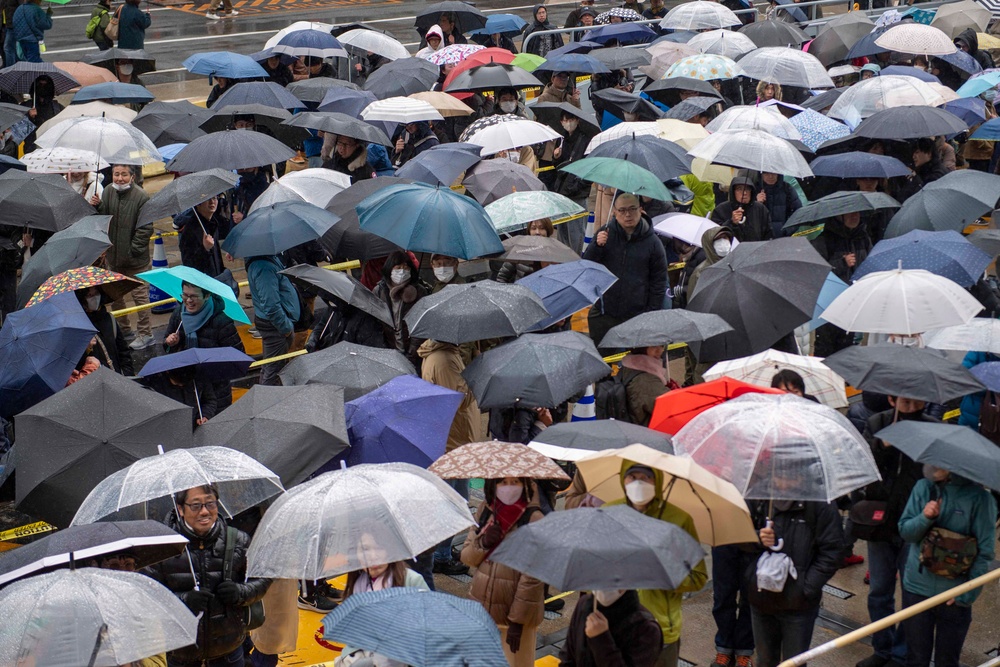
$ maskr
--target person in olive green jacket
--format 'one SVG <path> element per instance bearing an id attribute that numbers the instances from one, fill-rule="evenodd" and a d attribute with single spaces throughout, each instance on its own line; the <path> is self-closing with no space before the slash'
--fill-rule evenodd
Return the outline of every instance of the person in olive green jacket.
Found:
<path id="1" fill-rule="evenodd" d="M 664 476 L 662 471 L 628 461 L 624 461 L 621 468 L 621 481 L 627 498 L 610 502 L 608 506 L 626 504 L 647 516 L 669 522 L 679 526 L 698 541 L 698 536 L 691 516 L 679 508 L 663 500 Z M 681 606 L 684 593 L 698 591 L 706 584 L 708 577 L 705 563 L 701 560 L 678 587 L 673 590 L 638 590 L 640 604 L 653 614 L 662 629 L 664 647 L 654 667 L 679 667 L 679 645 L 682 625 Z"/>
<path id="2" fill-rule="evenodd" d="M 99 213 L 112 216 L 109 228 L 109 237 L 112 243 L 106 255 L 109 269 L 132 277 L 151 268 L 149 244 L 152 233 L 152 225 L 137 226 L 141 209 L 150 198 L 145 191 L 134 182 L 134 167 L 130 165 L 116 165 L 112 169 L 112 187 L 106 188 L 100 198 L 92 197 L 91 204 L 97 206 Z M 149 311 L 144 309 L 138 313 L 138 334 L 129 346 L 136 350 L 151 346 L 154 342 L 151 329 Z M 130 293 L 136 306 L 149 304 L 148 286 L 144 284 Z M 118 320 L 122 330 L 127 338 L 132 336 L 131 318 L 123 317 Z M 126 307 L 124 297 L 111 304 L 115 311 Z"/>

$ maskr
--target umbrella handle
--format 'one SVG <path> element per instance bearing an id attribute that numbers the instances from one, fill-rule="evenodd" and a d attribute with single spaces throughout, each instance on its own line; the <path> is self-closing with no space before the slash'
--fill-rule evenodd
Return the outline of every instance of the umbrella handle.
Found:
<path id="1" fill-rule="evenodd" d="M 193 382 L 195 397 L 199 415 L 199 419 L 204 419 L 203 415 L 202 410 L 200 403 L 200 399 L 197 387 L 196 381 L 191 381 Z"/>
<path id="2" fill-rule="evenodd" d="M 783 538 L 779 538 L 775 545 L 768 548 L 772 551 L 778 552 L 783 549 L 784 542 Z M 773 521 L 768 517 L 766 524 L 766 528 L 773 528 Z"/>

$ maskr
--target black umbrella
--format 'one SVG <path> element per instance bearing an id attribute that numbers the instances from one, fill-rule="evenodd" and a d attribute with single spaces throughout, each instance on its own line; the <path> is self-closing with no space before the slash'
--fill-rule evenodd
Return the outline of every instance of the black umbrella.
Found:
<path id="1" fill-rule="evenodd" d="M 151 224 L 156 220 L 180 213 L 236 186 L 239 179 L 232 171 L 218 168 L 212 168 L 185 175 L 170 182 L 146 202 L 142 208 L 138 220 L 138 226 Z"/>
<path id="2" fill-rule="evenodd" d="M 966 226 L 994 209 L 1000 196 L 1000 176 L 973 170 L 962 170 L 949 173 L 937 180 L 927 184 L 906 200 L 890 221 L 885 234 L 886 238 L 898 237 L 916 229 L 928 231 L 944 231 L 951 230 L 962 232 Z"/>
<path id="3" fill-rule="evenodd" d="M 816 37 L 809 46 L 809 53 L 815 56 L 824 66 L 829 67 L 835 63 L 846 59 L 848 51 L 860 40 L 871 33 L 875 26 L 864 12 L 848 12 L 832 19 L 824 26 L 820 30 Z"/>
<path id="4" fill-rule="evenodd" d="M 611 113 L 621 118 L 627 113 L 636 114 L 639 120 L 648 121 L 664 117 L 664 113 L 657 107 L 649 101 L 634 93 L 630 93 L 614 88 L 605 88 L 593 93 L 592 97 L 600 100 Z"/>
<path id="5" fill-rule="evenodd" d="M 416 369 L 398 350 L 381 349 L 345 342 L 340 342 L 328 348 L 292 359 L 279 375 L 285 387 L 310 384 L 330 384 L 344 388 L 345 401 L 353 400 L 381 386 L 393 378 L 402 375 L 416 375 Z"/>
<path id="6" fill-rule="evenodd" d="M 634 134 L 602 143 L 589 153 L 588 157 L 618 158 L 631 162 L 652 172 L 660 181 L 667 181 L 691 172 L 692 159 L 682 147 L 675 143 L 652 135 L 634 135 Z"/>
<path id="7" fill-rule="evenodd" d="M 254 386 L 242 398 L 198 428 L 195 437 L 196 445 L 221 445 L 243 452 L 277 474 L 286 488 L 299 484 L 349 446 L 344 414 L 344 389 L 330 385 L 315 384 L 307 386 Z"/>
<path id="8" fill-rule="evenodd" d="M 889 208 L 900 208 L 900 203 L 889 195 L 880 192 L 838 191 L 809 203 L 793 213 L 785 223 L 784 228 L 794 227 L 815 221 L 828 219 L 840 215 L 853 212 L 866 212 Z"/>
<path id="9" fill-rule="evenodd" d="M 685 77 L 674 77 L 674 78 L 654 80 L 646 85 L 642 91 L 654 100 L 668 106 L 673 107 L 681 102 L 681 91 L 694 92 L 700 97 L 714 97 L 721 102 L 721 96 L 709 82 Z"/>
<path id="10" fill-rule="evenodd" d="M 783 47 L 792 46 L 796 48 L 811 38 L 800 28 L 794 24 L 783 21 L 768 20 L 754 22 L 742 27 L 738 30 L 751 39 L 757 47 Z"/>
<path id="11" fill-rule="evenodd" d="M 86 55 L 81 60 L 86 63 L 103 66 L 117 74 L 115 64 L 123 62 L 127 62 L 133 65 L 133 75 L 139 75 L 156 70 L 155 59 L 148 54 L 144 49 L 124 49 L 113 47 L 113 48 Z"/>
<path id="12" fill-rule="evenodd" d="M 506 284 L 488 280 L 457 285 L 448 285 L 438 292 L 420 299 L 405 316 L 411 336 L 458 344 L 474 341 L 520 335 L 549 315 L 540 298 L 530 289 L 521 285 Z"/>
<path id="13" fill-rule="evenodd" d="M 415 93 L 430 91 L 437 81 L 440 73 L 439 67 L 422 58 L 411 57 L 398 59 L 382 66 L 368 77 L 364 85 L 364 90 L 371 91 L 378 99 L 385 99 L 390 97 L 407 96 Z"/>
<path id="14" fill-rule="evenodd" d="M 710 96 L 697 96 L 688 98 L 678 103 L 665 113 L 663 117 L 681 120 L 686 122 L 704 113 L 712 107 L 722 102 L 718 97 Z M 801 149 L 797 142 L 793 141 L 797 148 Z"/>
<path id="15" fill-rule="evenodd" d="M 995 490 L 1000 490 L 1000 452 L 995 443 L 968 427 L 948 424 L 908 421 L 900 421 L 876 433 L 875 437 L 896 447 L 915 461 L 944 469 Z"/>
<path id="16" fill-rule="evenodd" d="M 627 349 L 671 344 L 677 342 L 690 342 L 701 341 L 734 330 L 723 318 L 716 314 L 695 312 L 683 309 L 652 311 L 640 314 L 610 329 L 599 345 L 603 348 L 620 348 Z"/>
<path id="17" fill-rule="evenodd" d="M 284 125 L 311 129 L 349 137 L 362 141 L 384 145 L 391 145 L 391 139 L 382 131 L 370 124 L 342 113 L 334 112 L 302 112 L 281 123 Z"/>
<path id="18" fill-rule="evenodd" d="M 213 106 L 208 116 L 201 123 L 201 128 L 207 132 L 214 132 L 229 129 L 237 116 L 253 116 L 256 125 L 263 125 L 274 132 L 280 123 L 291 118 L 292 114 L 284 109 L 255 103 L 242 105 Z"/>
<path id="19" fill-rule="evenodd" d="M 160 522 L 151 520 L 134 521 L 104 522 L 69 527 L 31 543 L 0 555 L 0 587 L 23 577 L 37 575 L 67 566 L 74 562 L 78 567 L 87 565 L 89 560 L 115 556 L 127 553 L 135 559 L 135 569 L 140 569 L 182 553 L 189 540 Z"/>
<path id="20" fill-rule="evenodd" d="M 446 92 L 469 92 L 492 91 L 505 88 L 523 89 L 527 88 L 544 87 L 543 83 L 532 74 L 517 66 L 493 62 L 466 70 L 457 75 L 447 87 Z"/>
<path id="21" fill-rule="evenodd" d="M 138 384 L 102 367 L 68 387 L 17 416 L 18 425 L 16 499 L 21 510 L 59 526 L 67 526 L 84 499 L 104 478 L 141 458 L 157 454 L 157 445 L 163 445 L 172 449 L 190 447 L 192 442 L 192 420 L 190 407 L 143 388 Z"/>
<path id="22" fill-rule="evenodd" d="M 783 238 L 761 243 L 742 243 L 721 261 L 705 269 L 687 310 L 719 314 L 734 330 L 701 342 L 693 342 L 690 347 L 700 362 L 712 362 L 738 358 L 762 352 L 791 332 L 798 326 L 812 319 L 819 294 L 831 268 L 805 238 Z"/>
<path id="23" fill-rule="evenodd" d="M 466 171 L 482 159 L 480 154 L 482 147 L 475 144 L 459 143 L 438 144 L 409 160 L 395 172 L 397 176 L 435 185 L 449 186 Z"/>
<path id="24" fill-rule="evenodd" d="M 320 268 L 306 264 L 298 264 L 280 272 L 288 277 L 301 287 L 307 288 L 312 287 L 318 288 L 326 298 L 339 300 L 372 316 L 390 326 L 394 325 L 392 316 L 386 303 L 373 294 L 370 290 L 348 273 Z"/>
<path id="25" fill-rule="evenodd" d="M 969 126 L 957 116 L 943 109 L 927 106 L 899 106 L 882 110 L 863 120 L 855 130 L 854 135 L 874 139 L 907 140 L 940 135 L 950 135 L 966 131 Z"/>
<path id="26" fill-rule="evenodd" d="M 5 131 L 22 120 L 29 110 L 27 107 L 8 103 L 0 103 L 0 131 Z"/>
<path id="27" fill-rule="evenodd" d="M 975 231 L 967 237 L 968 241 L 985 252 L 993 258 L 1000 256 L 1000 230 L 994 229 L 985 229 Z"/>
<path id="28" fill-rule="evenodd" d="M 823 359 L 823 363 L 835 371 L 854 387 L 862 390 L 938 403 L 942 403 L 974 392 L 983 391 L 985 387 L 962 365 L 952 362 L 936 350 L 891 344 L 852 346 Z"/>
<path id="29" fill-rule="evenodd" d="M 227 130 L 222 132 L 217 132 L 195 139 L 179 152 L 167 165 L 167 170 L 182 172 L 194 172 L 212 168 L 230 170 L 254 168 L 283 162 L 295 156 L 295 152 L 276 139 L 259 132 L 248 130 Z"/>
<path id="30" fill-rule="evenodd" d="M 457 32 L 466 32 L 480 28 L 485 28 L 487 17 L 478 9 L 470 4 L 454 0 L 448 0 L 430 5 L 421 11 L 416 17 L 415 26 L 422 35 L 432 26 L 439 23 L 441 14 L 446 12 L 452 14 L 455 20 Z"/>
<path id="31" fill-rule="evenodd" d="M 674 450 L 670 435 L 646 427 L 612 419 L 564 422 L 556 423 L 542 431 L 534 438 L 533 442 L 564 448 L 597 451 L 622 448 L 635 443 L 643 444 L 658 451 L 673 454 Z"/>
<path id="32" fill-rule="evenodd" d="M 592 56 L 607 66 L 610 70 L 626 69 L 648 65 L 652 63 L 652 57 L 646 49 L 617 47 L 611 48 L 603 48 L 590 51 L 588 55 Z"/>
<path id="33" fill-rule="evenodd" d="M 377 235 L 361 230 L 356 208 L 364 199 L 385 187 L 395 184 L 413 183 L 412 180 L 393 177 L 382 177 L 374 179 L 367 179 L 354 184 L 334 196 L 325 209 L 341 217 L 339 221 L 318 240 L 331 257 L 337 258 L 367 260 L 386 256 L 400 248 L 391 242 Z"/>
<path id="34" fill-rule="evenodd" d="M 34 228 L 52 232 L 57 232 L 70 226 L 75 221 L 96 212 L 60 175 L 30 173 L 12 170 L 0 174 L 0 223 L 13 226 Z"/>
<path id="35" fill-rule="evenodd" d="M 585 335 L 571 331 L 549 334 L 524 334 L 515 340 L 495 348 L 476 358 L 462 374 L 475 396 L 481 409 L 489 409 L 519 405 L 526 407 L 555 407 L 584 390 L 590 384 L 610 374 L 611 369 L 603 360 L 591 340 Z"/>
<path id="36" fill-rule="evenodd" d="M 213 114 L 210 110 L 196 106 L 185 99 L 171 102 L 155 101 L 145 106 L 132 121 L 132 125 L 144 133 L 158 148 L 176 143 L 188 143 L 199 137 L 204 136 L 205 132 L 199 126 Z"/>
<path id="37" fill-rule="evenodd" d="M 254 104 L 284 110 L 304 107 L 304 103 L 279 84 L 269 81 L 238 82 L 226 90 L 214 103 L 213 109 L 229 106 L 241 106 Z"/>
<path id="38" fill-rule="evenodd" d="M 50 237 L 23 265 L 17 291 L 18 307 L 22 309 L 35 292 L 48 278 L 68 270 L 91 265 L 111 246 L 108 231 L 111 215 L 91 215 L 82 218 L 63 230 Z"/>
<path id="39" fill-rule="evenodd" d="M 543 103 L 537 103 L 529 107 L 535 116 L 535 120 L 548 126 L 557 131 L 561 131 L 561 117 L 564 112 L 578 119 L 590 127 L 581 126 L 580 131 L 588 132 L 594 134 L 600 130 L 600 125 L 595 115 L 584 111 L 567 102 L 558 103 L 547 102 Z"/>
<path id="40" fill-rule="evenodd" d="M 678 587 L 706 554 L 697 541 L 681 527 L 643 515 L 628 506 L 595 508 L 579 508 L 569 512 L 555 512 L 514 532 L 491 553 L 490 559 L 563 590 L 627 590 L 630 595 L 634 589 L 670 590 Z"/>
<path id="41" fill-rule="evenodd" d="M 831 89 L 809 98 L 801 104 L 804 108 L 820 112 L 832 106 L 849 87 Z"/>
<path id="42" fill-rule="evenodd" d="M 340 87 L 346 87 L 356 90 L 360 89 L 357 85 L 351 82 L 327 77 L 315 77 L 317 78 L 307 79 L 291 83 L 285 88 L 296 97 L 306 103 L 315 104 L 319 104 L 331 88 Z"/>

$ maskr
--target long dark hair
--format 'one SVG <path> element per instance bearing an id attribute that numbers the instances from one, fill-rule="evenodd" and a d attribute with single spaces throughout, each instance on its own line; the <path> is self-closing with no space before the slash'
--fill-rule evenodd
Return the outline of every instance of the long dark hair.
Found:
<path id="1" fill-rule="evenodd" d="M 398 561 L 388 565 L 386 572 L 381 576 L 383 577 L 391 575 L 392 583 L 392 587 L 401 587 L 405 586 L 405 579 L 408 568 L 404 561 Z M 346 587 L 343 598 L 345 600 L 353 594 L 353 590 L 357 581 L 365 570 L 355 570 L 347 574 Z"/>
<path id="2" fill-rule="evenodd" d="M 405 264 L 410 267 L 411 273 L 409 283 L 412 284 L 418 280 L 418 275 L 419 269 L 410 253 L 403 251 L 393 251 L 386 259 L 382 269 L 382 276 L 386 283 L 391 286 L 391 272 L 394 267 L 400 264 Z"/>

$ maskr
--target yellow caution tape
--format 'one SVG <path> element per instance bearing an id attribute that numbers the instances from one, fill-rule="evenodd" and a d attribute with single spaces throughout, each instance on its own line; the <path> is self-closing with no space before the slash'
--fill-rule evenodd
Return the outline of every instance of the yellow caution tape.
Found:
<path id="1" fill-rule="evenodd" d="M 43 521 L 37 522 L 25 525 L 2 532 L 0 532 L 0 541 L 5 541 L 13 539 L 18 539 L 56 530 L 57 527 Z"/>

